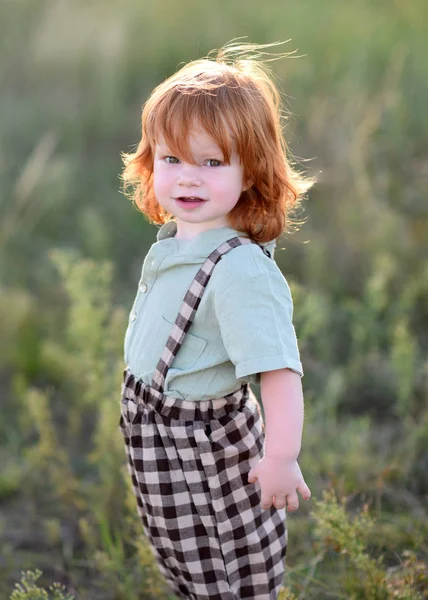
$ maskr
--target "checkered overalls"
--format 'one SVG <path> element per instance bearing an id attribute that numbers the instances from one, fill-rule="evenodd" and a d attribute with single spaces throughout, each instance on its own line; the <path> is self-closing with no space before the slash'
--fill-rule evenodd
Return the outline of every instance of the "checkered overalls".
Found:
<path id="1" fill-rule="evenodd" d="M 124 436 L 128 467 L 144 532 L 149 541 L 161 572 L 178 598 L 193 600 L 276 600 L 284 577 L 287 536 L 285 509 L 262 509 L 260 487 L 247 481 L 249 471 L 262 458 L 264 451 L 264 426 L 259 405 L 248 384 L 224 397 L 201 401 L 188 401 L 163 395 L 165 378 L 193 321 L 197 309 L 214 268 L 223 255 L 239 245 L 252 242 L 247 238 L 235 237 L 225 242 L 212 252 L 197 273 L 188 290 L 152 378 L 152 386 L 138 379 L 125 367 L 122 390 L 120 428 Z"/>

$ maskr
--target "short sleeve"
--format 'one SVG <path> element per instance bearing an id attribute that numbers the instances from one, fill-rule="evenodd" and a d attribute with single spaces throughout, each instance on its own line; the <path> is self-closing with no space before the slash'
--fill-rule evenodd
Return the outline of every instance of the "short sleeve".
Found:
<path id="1" fill-rule="evenodd" d="M 289 285 L 273 259 L 270 266 L 252 274 L 244 273 L 237 278 L 220 294 L 215 296 L 215 310 L 224 346 L 231 361 L 236 366 L 236 378 L 242 379 L 255 374 L 255 381 L 259 384 L 261 372 L 286 368 L 290 368 L 303 378 L 303 372 L 296 335 L 292 320 L 293 314 L 293 304 Z"/>

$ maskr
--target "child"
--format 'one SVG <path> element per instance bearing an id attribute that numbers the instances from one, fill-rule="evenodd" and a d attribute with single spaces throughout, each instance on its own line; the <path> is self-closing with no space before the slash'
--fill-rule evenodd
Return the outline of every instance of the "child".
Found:
<path id="1" fill-rule="evenodd" d="M 125 362 L 120 425 L 125 441 L 129 469 L 144 529 L 162 573 L 178 597 L 195 600 L 275 600 L 283 582 L 287 542 L 286 511 L 298 509 L 297 490 L 305 500 L 311 496 L 297 462 L 303 426 L 302 368 L 292 319 L 293 306 L 288 285 L 273 258 L 275 239 L 285 231 L 289 210 L 313 183 L 292 170 L 286 155 L 286 145 L 281 135 L 279 94 L 266 68 L 254 59 L 254 51 L 267 46 L 228 44 L 215 57 L 190 62 L 156 88 L 142 109 L 142 137 L 136 152 L 124 156 L 124 183 L 133 184 L 135 204 L 152 222 L 162 225 L 145 259 L 125 338 Z M 260 383 L 267 428 L 262 422 L 260 409 L 249 383 Z"/>

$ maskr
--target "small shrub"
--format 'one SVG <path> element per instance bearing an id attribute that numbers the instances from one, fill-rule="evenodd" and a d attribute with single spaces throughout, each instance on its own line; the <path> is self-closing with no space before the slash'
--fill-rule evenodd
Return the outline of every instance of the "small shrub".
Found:
<path id="1" fill-rule="evenodd" d="M 327 555 L 337 554 L 339 561 L 338 569 L 340 589 L 351 600 L 388 600 L 392 598 L 399 600 L 422 600 L 422 594 L 428 583 L 428 566 L 418 559 L 413 551 L 404 551 L 400 564 L 393 568 L 385 568 L 382 557 L 375 558 L 370 555 L 367 549 L 368 534 L 375 524 L 374 520 L 368 513 L 368 506 L 364 505 L 362 512 L 353 517 L 346 513 L 346 498 L 338 500 L 333 490 L 324 490 L 322 500 L 314 500 L 315 507 L 312 514 L 315 520 L 315 537 Z"/>
<path id="2" fill-rule="evenodd" d="M 37 586 L 36 584 L 37 580 L 41 577 L 42 573 L 38 568 L 33 571 L 21 571 L 22 575 L 20 583 L 15 584 L 15 588 L 10 597 L 10 600 L 75 600 L 73 595 L 69 594 L 63 585 L 56 582 L 48 588 L 49 592 L 44 589 Z"/>

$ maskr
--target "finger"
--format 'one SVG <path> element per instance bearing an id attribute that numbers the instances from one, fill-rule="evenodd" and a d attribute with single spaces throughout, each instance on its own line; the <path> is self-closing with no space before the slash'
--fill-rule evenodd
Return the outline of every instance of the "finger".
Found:
<path id="1" fill-rule="evenodd" d="M 257 476 L 252 473 L 252 471 L 250 471 L 248 475 L 248 481 L 249 483 L 253 483 L 257 481 Z"/>
<path id="2" fill-rule="evenodd" d="M 285 496 L 275 496 L 274 499 L 274 505 L 277 509 L 281 509 L 285 508 L 286 504 L 286 500 Z"/>
<path id="3" fill-rule="evenodd" d="M 296 492 L 293 493 L 287 496 L 288 510 L 289 511 L 293 511 L 297 510 L 299 506 L 299 502 L 298 497 Z"/>
<path id="4" fill-rule="evenodd" d="M 311 492 L 309 488 L 304 481 L 297 487 L 297 489 L 302 496 L 302 497 L 304 500 L 308 500 L 311 496 Z"/>
<path id="5" fill-rule="evenodd" d="M 272 497 L 267 496 L 262 494 L 261 503 L 262 509 L 267 509 L 271 507 L 272 505 Z"/>

